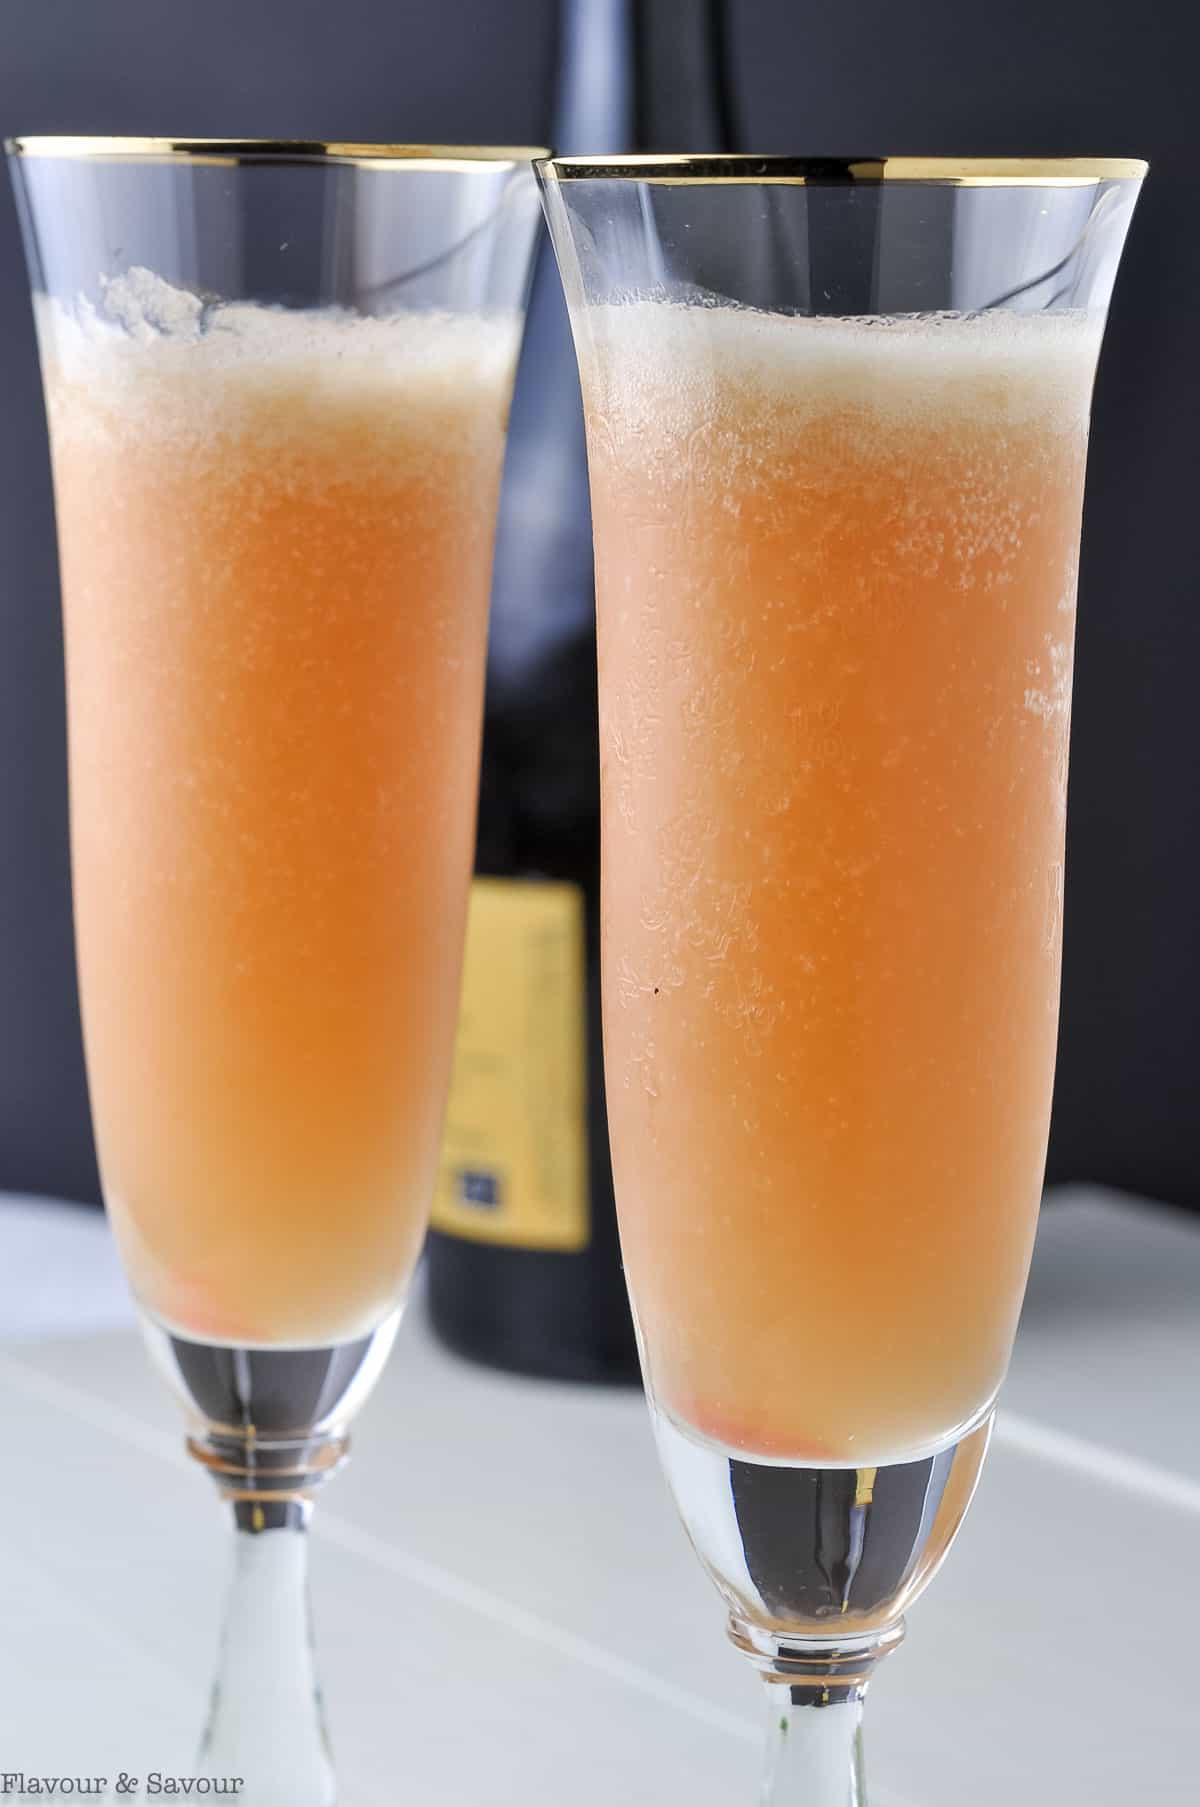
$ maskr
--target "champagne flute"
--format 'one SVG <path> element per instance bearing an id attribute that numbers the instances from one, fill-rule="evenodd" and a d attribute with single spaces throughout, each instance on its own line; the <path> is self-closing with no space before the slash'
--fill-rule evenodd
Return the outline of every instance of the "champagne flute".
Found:
<path id="1" fill-rule="evenodd" d="M 335 1794 L 308 1633 L 305 1536 L 314 1492 L 347 1455 L 347 1426 L 387 1357 L 426 1226 L 450 1066 L 473 839 L 492 536 L 505 426 L 538 211 L 529 150 L 252 141 L 32 138 L 8 145 L 27 248 L 50 428 L 64 609 L 77 954 L 92 1110 L 106 1202 L 151 1349 L 189 1409 L 189 1448 L 233 1507 L 235 1571 L 200 1768 L 212 1778 L 243 1776 L 246 1800 L 276 1807 L 323 1807 Z"/>
<path id="2" fill-rule="evenodd" d="M 861 1710 L 869 1677 L 953 1539 L 976 1485 L 1020 1307 L 1044 1171 L 1058 1014 L 1065 809 L 1076 578 L 1091 386 L 1113 279 L 1145 166 L 1137 162 L 635 157 L 550 160 L 537 166 L 574 329 L 585 402 L 596 557 L 603 792 L 602 951 L 607 1094 L 622 1242 L 660 1458 L 691 1541 L 728 1607 L 730 1635 L 767 1678 L 770 1707 L 764 1802 L 863 1803 Z"/>

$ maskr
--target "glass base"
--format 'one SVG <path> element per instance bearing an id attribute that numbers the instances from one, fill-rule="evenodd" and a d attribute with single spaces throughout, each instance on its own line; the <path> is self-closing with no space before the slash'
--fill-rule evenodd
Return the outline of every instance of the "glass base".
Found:
<path id="1" fill-rule="evenodd" d="M 982 1418 L 939 1451 L 876 1467 L 808 1467 L 756 1460 L 702 1440 L 662 1412 L 653 1413 L 661 1462 L 691 1541 L 731 1610 L 734 1641 L 753 1655 L 776 1661 L 780 1638 L 807 1640 L 822 1648 L 899 1625 L 903 1613 L 942 1562 L 972 1497 L 990 1436 L 991 1406 Z"/>
<path id="2" fill-rule="evenodd" d="M 187 1446 L 225 1491 L 240 1498 L 294 1496 L 308 1492 L 341 1465 L 350 1446 L 346 1427 L 373 1386 L 394 1342 L 401 1315 L 399 1307 L 368 1336 L 346 1343 L 314 1348 L 247 1348 L 189 1340 L 142 1312 L 141 1327 L 152 1357 L 193 1420 Z"/>

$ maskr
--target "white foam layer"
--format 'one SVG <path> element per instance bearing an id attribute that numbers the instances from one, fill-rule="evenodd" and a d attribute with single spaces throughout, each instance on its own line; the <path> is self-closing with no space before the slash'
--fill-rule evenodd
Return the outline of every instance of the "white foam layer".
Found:
<path id="1" fill-rule="evenodd" d="M 913 425 L 965 419 L 1031 423 L 1039 419 L 1077 422 L 1086 416 L 1103 324 L 1102 315 L 1079 312 L 1035 315 L 1004 312 L 838 319 L 783 316 L 729 306 L 640 300 L 590 307 L 584 318 L 582 359 L 589 405 L 623 437 L 676 435 L 714 417 L 766 409 L 782 411 L 790 432 L 799 424 L 797 417 L 852 413 Z"/>
<path id="2" fill-rule="evenodd" d="M 299 310 L 245 303 L 209 303 L 141 268 L 106 284 L 101 309 L 82 299 L 72 307 L 39 296 L 36 312 L 53 432 L 145 443 L 148 435 L 185 451 L 243 428 L 300 444 L 315 431 L 359 427 L 367 440 L 380 433 L 409 437 L 433 416 L 444 425 L 485 415 L 490 428 L 503 418 L 519 343 L 520 323 L 517 316 L 483 317 L 412 311 L 371 318 L 339 310 Z"/>

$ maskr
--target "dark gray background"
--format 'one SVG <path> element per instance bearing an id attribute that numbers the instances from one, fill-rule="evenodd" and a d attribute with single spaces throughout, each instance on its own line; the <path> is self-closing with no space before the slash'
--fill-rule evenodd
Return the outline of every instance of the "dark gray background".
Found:
<path id="1" fill-rule="evenodd" d="M 1154 164 L 1118 288 L 1098 391 L 1082 574 L 1069 844 L 1063 1030 L 1050 1177 L 1089 1177 L 1200 1205 L 1200 1141 L 1196 1129 L 1200 1001 L 1195 925 L 1200 917 L 1200 824 L 1195 687 L 1200 645 L 1193 549 L 1200 385 L 1198 184 L 1192 159 L 1200 14 L 1190 0 L 1159 0 L 1134 12 L 1112 0 L 1013 0 L 1003 7 L 944 0 L 830 6 L 827 0 L 734 0 L 726 9 L 728 100 L 736 148 L 831 154 L 921 152 L 1147 155 Z M 176 0 L 7 0 L 0 23 L 0 131 L 208 134 L 539 143 L 549 132 L 555 52 L 553 0 L 339 0 L 212 0 L 202 8 Z M 0 1187 L 96 1198 L 72 968 L 60 641 L 48 467 L 25 279 L 11 200 L 0 192 L 0 891 Z M 674 106 L 670 24 L 693 10 L 692 0 L 656 6 L 654 80 L 638 111 L 654 148 L 689 149 L 664 139 Z"/>

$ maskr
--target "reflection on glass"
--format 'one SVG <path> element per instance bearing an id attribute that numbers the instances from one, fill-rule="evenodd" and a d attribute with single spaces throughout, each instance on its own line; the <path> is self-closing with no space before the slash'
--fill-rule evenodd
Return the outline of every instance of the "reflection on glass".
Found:
<path id="1" fill-rule="evenodd" d="M 587 414 L 598 593 L 604 836 L 603 945 L 607 1090 L 622 1241 L 663 1464 L 695 1546 L 730 1605 L 732 1634 L 774 1684 L 766 1798 L 848 1803 L 864 1798 L 857 1715 L 873 1661 L 900 1636 L 902 1612 L 941 1558 L 971 1497 L 1016 1326 L 1043 1177 L 1057 1025 L 1068 735 L 1078 547 L 1091 387 L 1110 289 L 1142 165 L 801 164 L 772 158 L 543 163 L 544 196 L 572 314 Z"/>
<path id="2" fill-rule="evenodd" d="M 303 1537 L 313 1487 L 345 1454 L 345 1427 L 385 1358 L 425 1230 L 451 1057 L 474 819 L 493 518 L 537 198 L 522 152 L 37 140 L 15 147 L 52 443 L 67 655 L 73 871 L 80 984 L 94 1121 L 107 1204 L 149 1338 L 192 1411 L 191 1447 L 235 1505 L 237 1571 L 204 1763 L 214 1774 L 247 1776 L 253 1801 L 300 1807 L 334 1796 L 307 1647 Z"/>

